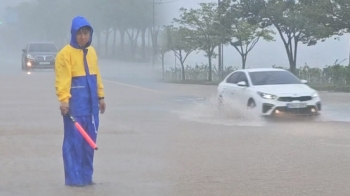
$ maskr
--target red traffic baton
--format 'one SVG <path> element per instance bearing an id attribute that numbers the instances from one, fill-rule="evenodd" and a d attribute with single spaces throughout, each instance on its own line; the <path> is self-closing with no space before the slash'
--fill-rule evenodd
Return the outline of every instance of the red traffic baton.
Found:
<path id="1" fill-rule="evenodd" d="M 83 128 L 74 118 L 70 113 L 67 113 L 67 114 L 71 120 L 72 120 L 74 124 L 77 129 L 88 143 L 94 150 L 98 150 L 98 148 L 94 141 L 93 141 Z"/>

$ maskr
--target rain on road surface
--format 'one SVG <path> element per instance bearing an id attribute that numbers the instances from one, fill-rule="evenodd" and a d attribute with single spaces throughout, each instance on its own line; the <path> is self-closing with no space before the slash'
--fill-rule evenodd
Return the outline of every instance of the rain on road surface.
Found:
<path id="1" fill-rule="evenodd" d="M 105 82 L 107 108 L 106 113 L 102 115 L 97 144 L 99 148 L 95 155 L 95 170 L 94 179 L 98 184 L 94 186 L 82 188 L 64 187 L 63 168 L 61 149 L 63 134 L 63 127 L 54 90 L 53 71 L 40 71 L 29 74 L 21 73 L 19 61 L 2 57 L 0 61 L 0 104 L 1 108 L 0 125 L 0 157 L 0 196 L 31 195 L 43 196 L 50 195 L 85 195 L 90 196 L 113 195 L 171 196 L 190 195 L 222 195 L 297 196 L 350 195 L 350 163 L 350 123 L 349 108 L 350 94 L 320 92 L 324 105 L 323 114 L 317 119 L 305 119 L 268 122 L 244 111 L 220 113 L 215 109 L 215 86 L 163 84 L 156 83 L 150 69 L 144 65 L 101 60 L 101 71 Z"/>

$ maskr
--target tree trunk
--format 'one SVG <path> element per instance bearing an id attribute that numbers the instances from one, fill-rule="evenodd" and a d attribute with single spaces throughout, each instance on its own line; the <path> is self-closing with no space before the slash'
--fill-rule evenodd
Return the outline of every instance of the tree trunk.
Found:
<path id="1" fill-rule="evenodd" d="M 298 43 L 299 37 L 295 37 L 294 40 L 294 54 L 293 63 L 291 67 L 291 71 L 296 75 L 298 74 L 297 72 L 296 65 L 297 53 L 298 47 Z"/>
<path id="2" fill-rule="evenodd" d="M 290 71 L 295 74 L 295 64 L 293 60 L 293 56 L 292 43 L 291 45 L 293 37 L 292 38 L 290 34 L 287 34 L 287 41 L 286 38 L 284 36 L 282 31 L 279 25 L 274 23 L 274 25 L 276 28 L 283 42 L 285 49 L 287 53 L 288 58 L 290 66 Z"/>
<path id="3" fill-rule="evenodd" d="M 105 45 L 105 56 L 108 56 L 108 47 L 109 49 L 108 44 L 110 32 L 109 29 L 106 30 Z"/>
<path id="4" fill-rule="evenodd" d="M 97 31 L 97 51 L 100 52 L 101 50 L 101 31 Z"/>
<path id="5" fill-rule="evenodd" d="M 211 83 L 212 79 L 212 53 L 211 51 L 208 55 L 209 70 L 207 71 L 209 72 L 208 75 L 208 81 L 210 81 Z"/>
<path id="6" fill-rule="evenodd" d="M 290 67 L 290 71 L 295 74 L 297 73 L 295 73 L 296 71 L 296 66 L 295 59 L 293 57 L 293 51 L 291 49 L 292 47 L 290 43 L 288 45 L 286 42 L 285 47 L 287 54 L 289 62 Z"/>
<path id="7" fill-rule="evenodd" d="M 185 69 L 184 62 L 181 61 L 181 75 L 182 81 L 185 81 Z"/>
<path id="8" fill-rule="evenodd" d="M 295 61 L 291 60 L 289 61 L 290 65 L 290 70 L 293 74 L 297 74 L 296 71 L 296 65 Z"/>
<path id="9" fill-rule="evenodd" d="M 181 67 L 181 80 L 184 81 L 185 81 L 185 71 L 184 62 L 185 60 L 183 59 L 182 50 L 178 50 L 178 54 L 177 56 L 180 61 Z"/>
<path id="10" fill-rule="evenodd" d="M 134 38 L 135 30 L 136 29 L 132 29 L 132 33 L 130 34 L 128 30 L 127 33 L 128 34 L 131 46 L 131 53 L 133 58 L 134 58 L 136 53 L 137 41 L 139 34 L 140 30 L 138 28 L 135 36 Z"/>
<path id="11" fill-rule="evenodd" d="M 112 53 L 114 57 L 116 54 L 116 40 L 117 28 L 114 28 L 113 41 L 113 48 L 112 51 L 113 49 Z"/>
<path id="12" fill-rule="evenodd" d="M 140 31 L 140 29 L 138 29 L 137 32 L 137 34 L 135 38 L 134 47 L 134 52 L 133 56 L 134 58 L 137 50 L 138 42 L 137 42 L 139 37 Z"/>
<path id="13" fill-rule="evenodd" d="M 142 28 L 142 59 L 146 59 L 146 28 Z"/>
<path id="14" fill-rule="evenodd" d="M 152 54 L 149 52 L 151 47 L 152 40 L 151 36 L 152 38 L 152 32 L 150 28 L 148 31 L 148 48 L 147 52 L 148 50 L 147 55 L 147 59 L 149 60 L 150 59 Z"/>
<path id="15" fill-rule="evenodd" d="M 125 52 L 125 29 L 121 27 L 120 29 L 119 27 L 120 35 L 120 48 L 121 54 L 119 55 L 123 56 Z"/>
<path id="16" fill-rule="evenodd" d="M 242 69 L 245 69 L 246 67 L 247 54 L 243 54 L 241 55 L 242 61 Z"/>
<path id="17" fill-rule="evenodd" d="M 137 41 L 139 37 L 140 29 L 137 29 L 137 32 L 135 38 L 133 42 L 132 49 L 132 57 L 135 58 L 137 49 Z"/>
<path id="18" fill-rule="evenodd" d="M 296 74 L 296 62 L 294 58 L 295 57 L 297 56 L 293 55 L 292 44 L 291 45 L 291 41 L 290 39 L 288 43 L 284 43 L 285 49 L 287 53 L 288 58 L 290 67 L 290 71 L 295 74 Z"/>
<path id="19" fill-rule="evenodd" d="M 165 72 L 164 61 L 165 54 L 164 51 L 161 55 L 162 67 L 162 80 L 165 80 L 165 75 L 164 77 Z"/>
<path id="20" fill-rule="evenodd" d="M 153 54 L 153 59 L 155 59 L 156 54 L 157 56 L 158 44 L 158 40 L 157 42 L 158 34 L 159 30 L 152 29 L 151 34 L 152 32 L 152 37 L 151 35 L 152 41 L 152 46 L 153 52 L 152 56 Z M 155 63 L 154 61 L 153 63 Z"/>
<path id="21" fill-rule="evenodd" d="M 287 41 L 284 37 L 282 32 L 280 28 L 277 28 L 278 31 L 285 47 L 285 49 L 287 53 L 288 58 L 290 66 L 290 71 L 294 74 L 296 74 L 296 66 L 297 48 L 299 39 L 298 35 L 297 37 L 294 37 L 294 56 L 293 53 L 293 47 L 292 45 L 293 37 L 290 36 L 289 35 Z M 278 25 L 275 25 L 275 27 L 278 27 Z"/>

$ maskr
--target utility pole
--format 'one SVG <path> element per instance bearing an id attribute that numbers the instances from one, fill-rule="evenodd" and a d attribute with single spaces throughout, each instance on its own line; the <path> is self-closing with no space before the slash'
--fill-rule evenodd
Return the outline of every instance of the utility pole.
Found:
<path id="1" fill-rule="evenodd" d="M 221 59 L 221 55 L 222 51 L 221 44 L 219 44 L 218 49 L 218 66 L 219 74 L 222 72 L 221 67 L 221 63 L 222 63 Z M 218 16 L 219 16 L 218 18 L 220 19 L 220 2 L 221 4 L 220 0 L 218 0 Z M 222 24 L 220 23 L 219 23 L 220 25 Z"/>
<path id="2" fill-rule="evenodd" d="M 223 44 L 219 44 L 218 49 L 218 65 L 219 75 L 222 79 L 223 77 L 223 71 L 224 73 L 223 68 Z M 221 0 L 218 0 L 218 15 L 220 20 L 221 14 L 220 10 L 221 4 Z M 220 26 L 221 24 L 222 26 L 221 21 L 218 21 L 220 22 Z"/>

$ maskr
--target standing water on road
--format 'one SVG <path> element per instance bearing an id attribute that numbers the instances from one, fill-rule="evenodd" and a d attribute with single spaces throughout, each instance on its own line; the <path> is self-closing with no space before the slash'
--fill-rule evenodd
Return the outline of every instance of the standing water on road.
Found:
<path id="1" fill-rule="evenodd" d="M 193 121 L 202 123 L 217 124 L 231 126 L 264 126 L 266 122 L 253 110 L 249 110 L 246 106 L 241 105 L 231 102 L 226 102 L 222 109 L 218 109 L 217 99 L 215 95 L 210 98 L 185 107 L 185 108 L 181 110 L 175 111 L 180 117 L 181 119 L 189 121 Z"/>

